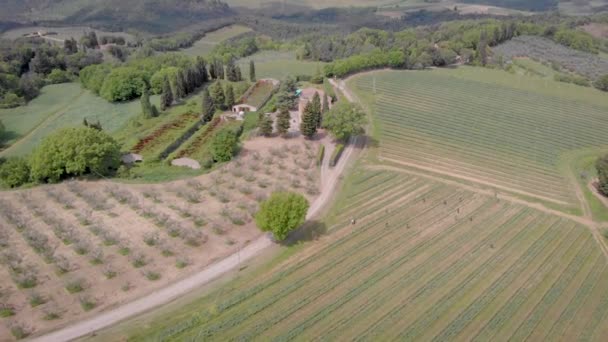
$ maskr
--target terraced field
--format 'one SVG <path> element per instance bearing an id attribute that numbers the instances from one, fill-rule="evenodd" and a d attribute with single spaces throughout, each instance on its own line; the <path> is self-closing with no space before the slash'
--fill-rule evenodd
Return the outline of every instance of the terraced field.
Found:
<path id="1" fill-rule="evenodd" d="M 132 340 L 182 341 L 187 340 L 371 340 L 473 340 L 477 341 L 540 340 L 605 340 L 608 335 L 608 270 L 604 256 L 587 228 L 572 221 L 460 188 L 397 172 L 359 169 L 349 180 L 347 193 L 341 198 L 332 234 L 280 264 L 235 284 L 225 286 L 191 306 L 187 312 L 175 312 L 142 327 L 131 336 Z M 351 217 L 357 217 L 356 225 L 349 224 Z"/>
<path id="2" fill-rule="evenodd" d="M 608 147 L 608 137 L 604 134 L 608 128 L 608 98 L 594 90 L 516 76 L 501 72 L 478 71 L 472 68 L 458 68 L 458 71 L 440 70 L 417 72 L 377 72 L 356 77 L 349 83 L 360 97 L 370 105 L 376 119 L 381 157 L 400 164 L 413 166 L 466 179 L 566 207 L 577 207 L 578 203 L 572 182 L 561 158 L 565 153 L 595 147 Z"/>

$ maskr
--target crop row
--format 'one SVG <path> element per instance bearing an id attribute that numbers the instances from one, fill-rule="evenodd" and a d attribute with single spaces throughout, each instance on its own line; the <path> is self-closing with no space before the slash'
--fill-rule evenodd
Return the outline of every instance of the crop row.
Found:
<path id="1" fill-rule="evenodd" d="M 145 137 L 141 138 L 131 150 L 135 153 L 140 153 L 154 149 L 160 145 L 164 146 L 167 145 L 173 141 L 173 136 L 188 127 L 199 119 L 196 115 L 189 113 L 185 113 L 173 120 L 159 127 Z"/>
<path id="2" fill-rule="evenodd" d="M 190 140 L 186 142 L 185 147 L 180 148 L 176 153 L 174 158 L 190 157 L 197 153 L 204 145 L 210 137 L 211 135 L 221 123 L 221 117 L 215 117 L 210 123 L 205 126 L 202 132 L 194 135 Z"/>

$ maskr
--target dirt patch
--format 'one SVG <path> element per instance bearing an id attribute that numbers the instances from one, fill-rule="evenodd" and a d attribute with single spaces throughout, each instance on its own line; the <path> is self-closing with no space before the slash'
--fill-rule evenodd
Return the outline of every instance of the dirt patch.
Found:
<path id="1" fill-rule="evenodd" d="M 315 158 L 320 141 L 307 142 L 302 139 L 256 138 L 246 142 L 237 159 L 212 173 L 192 179 L 156 185 L 126 185 L 107 181 L 87 182 L 72 182 L 26 190 L 0 193 L 3 208 L 0 212 L 0 237 L 7 242 L 0 248 L 0 252 L 12 260 L 1 265 L 0 304 L 12 311 L 12 316 L 5 318 L 0 327 L 0 340 L 12 340 L 11 327 L 19 327 L 35 335 L 66 325 L 143 296 L 203 269 L 210 264 L 236 252 L 261 235 L 252 220 L 259 202 L 276 190 L 290 190 L 302 193 L 312 202 L 319 195 L 320 177 Z M 18 284 L 26 270 L 32 270 L 36 285 L 30 289 L 19 288 Z M 30 305 L 30 300 L 40 295 L 45 302 L 35 306 Z"/>
<path id="2" fill-rule="evenodd" d="M 593 36 L 597 38 L 608 38 L 608 24 L 595 23 L 592 23 L 581 26 L 581 30 L 582 29 Z"/>

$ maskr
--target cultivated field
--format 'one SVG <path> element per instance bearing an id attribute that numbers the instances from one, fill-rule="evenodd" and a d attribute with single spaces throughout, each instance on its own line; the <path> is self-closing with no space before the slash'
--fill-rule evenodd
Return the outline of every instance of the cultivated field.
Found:
<path id="1" fill-rule="evenodd" d="M 134 299 L 202 269 L 212 262 L 233 253 L 261 234 L 252 221 L 258 205 L 272 191 L 287 189 L 301 192 L 312 201 L 319 192 L 319 174 L 315 166 L 317 143 L 304 143 L 302 139 L 285 140 L 260 138 L 246 141 L 238 159 L 207 175 L 188 180 L 156 185 L 129 185 L 106 182 L 73 182 L 0 194 L 0 313 L 3 318 L 0 327 L 0 340 L 5 341 L 24 333 L 38 333 L 92 315 L 117 304 Z"/>
<path id="2" fill-rule="evenodd" d="M 361 340 L 490 341 L 525 340 L 542 341 L 604 340 L 608 334 L 608 269 L 606 258 L 587 228 L 575 222 L 495 198 L 491 193 L 484 194 L 406 174 L 362 167 L 348 180 L 330 234 L 280 264 L 221 288 L 195 303 L 188 305 L 188 310 L 164 315 L 150 324 L 140 325 L 130 336 L 133 341 L 155 340 L 172 341 L 197 340 Z M 350 225 L 351 218 L 356 218 L 356 225 Z"/>
<path id="3" fill-rule="evenodd" d="M 44 87 L 40 96 L 31 101 L 27 105 L 11 109 L 0 109 L 0 119 L 7 128 L 9 139 L 5 144 L 16 144 L 1 152 L 0 156 L 24 155 L 30 153 L 39 143 L 43 138 L 52 133 L 57 129 L 69 126 L 81 126 L 84 119 L 95 122 L 99 120 L 106 131 L 112 133 L 118 130 L 130 119 L 140 113 L 141 109 L 139 101 L 124 103 L 110 103 L 86 90 L 82 89 L 78 83 L 68 83 Z M 153 96 L 153 102 L 157 102 L 159 97 Z"/>
<path id="4" fill-rule="evenodd" d="M 608 98 L 599 91 L 545 80 L 513 75 L 498 71 L 459 68 L 455 70 L 440 70 L 416 72 L 377 72 L 355 77 L 350 83 L 374 112 L 382 159 L 405 166 L 412 166 L 479 183 L 543 201 L 566 208 L 578 208 L 580 203 L 576 196 L 575 183 L 563 158 L 564 154 L 586 148 L 608 146 L 607 129 Z"/>
<path id="5" fill-rule="evenodd" d="M 297 60 L 294 52 L 264 51 L 239 60 L 238 63 L 245 76 L 248 76 L 249 60 L 255 61 L 256 75 L 257 79 L 266 78 L 273 78 L 282 80 L 289 76 L 306 75 L 314 75 L 319 67 L 321 71 L 325 63 L 321 62 L 316 62 Z"/>
<path id="6" fill-rule="evenodd" d="M 193 46 L 189 48 L 180 51 L 190 56 L 204 56 L 208 54 L 212 51 L 215 46 L 223 41 L 234 37 L 247 32 L 251 32 L 251 29 L 247 27 L 238 25 L 231 25 L 212 32 L 208 33 L 202 38 L 193 44 Z"/>

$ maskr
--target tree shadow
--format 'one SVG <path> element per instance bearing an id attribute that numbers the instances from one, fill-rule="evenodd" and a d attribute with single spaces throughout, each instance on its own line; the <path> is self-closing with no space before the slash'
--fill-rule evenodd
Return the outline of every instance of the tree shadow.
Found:
<path id="1" fill-rule="evenodd" d="M 290 233 L 286 239 L 280 242 L 281 245 L 286 246 L 291 246 L 296 245 L 303 242 L 316 241 L 322 236 L 326 234 L 328 229 L 325 223 L 318 221 L 307 221 L 301 226 Z"/>

